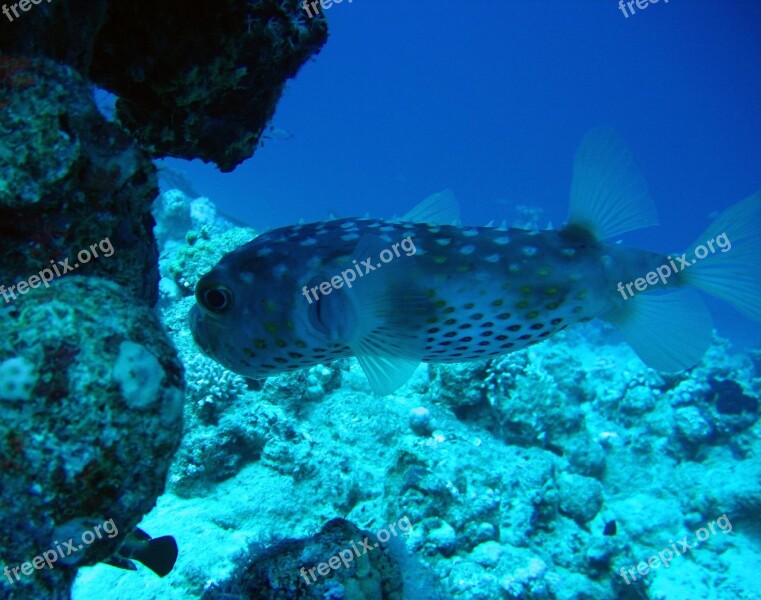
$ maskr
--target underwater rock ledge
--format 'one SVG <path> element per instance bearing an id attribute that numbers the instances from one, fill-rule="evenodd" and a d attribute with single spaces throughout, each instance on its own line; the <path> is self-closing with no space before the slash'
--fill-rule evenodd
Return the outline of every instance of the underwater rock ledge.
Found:
<path id="1" fill-rule="evenodd" d="M 0 51 L 26 56 L 45 56 L 70 65 L 99 86 L 118 96 L 117 113 L 122 123 L 154 158 L 169 156 L 215 162 L 222 171 L 230 171 L 253 154 L 289 78 L 294 77 L 303 64 L 323 46 L 327 39 L 327 23 L 322 15 L 309 19 L 297 0 L 225 0 L 191 5 L 181 0 L 150 2 L 143 0 L 116 0 L 87 3 L 87 8 L 71 2 L 42 3 L 30 14 L 0 31 Z"/>

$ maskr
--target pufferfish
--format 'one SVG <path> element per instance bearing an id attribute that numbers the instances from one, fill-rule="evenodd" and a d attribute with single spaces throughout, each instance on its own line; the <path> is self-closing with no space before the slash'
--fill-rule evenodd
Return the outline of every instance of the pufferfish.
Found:
<path id="1" fill-rule="evenodd" d="M 646 364 L 661 371 L 680 371 L 696 364 L 711 343 L 711 317 L 698 295 L 684 286 L 691 285 L 725 299 L 752 319 L 761 320 L 761 192 L 726 210 L 683 255 L 682 270 L 629 296 L 620 292 L 621 282 L 641 280 L 662 265 L 675 264 L 672 256 L 602 241 L 632 230 L 656 224 L 657 217 L 645 183 L 626 147 L 612 131 L 600 128 L 586 135 L 575 156 L 568 221 L 561 229 L 537 231 L 503 227 L 458 226 L 458 208 L 451 192 L 436 193 L 398 221 L 362 218 L 348 218 L 272 229 L 224 256 L 197 284 L 190 322 L 194 339 L 203 352 L 234 372 L 256 379 L 355 355 L 376 394 L 390 394 L 402 385 L 421 362 L 446 363 L 473 361 L 517 351 L 542 341 L 572 325 L 599 317 L 615 325 Z M 699 260 L 688 261 L 700 244 L 721 235 L 732 245 Z"/>

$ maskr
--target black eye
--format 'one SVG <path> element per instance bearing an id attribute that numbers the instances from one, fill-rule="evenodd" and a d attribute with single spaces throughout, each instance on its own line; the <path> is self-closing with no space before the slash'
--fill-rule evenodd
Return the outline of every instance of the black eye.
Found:
<path id="1" fill-rule="evenodd" d="M 225 287 L 219 285 L 214 287 L 207 287 L 199 289 L 196 294 L 196 298 L 201 307 L 213 314 L 222 314 L 228 311 L 232 306 L 232 293 Z"/>

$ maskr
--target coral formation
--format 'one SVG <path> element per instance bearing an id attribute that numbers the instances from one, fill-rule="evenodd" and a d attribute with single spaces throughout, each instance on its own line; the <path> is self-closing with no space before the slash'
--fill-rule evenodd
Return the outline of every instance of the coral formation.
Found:
<path id="1" fill-rule="evenodd" d="M 342 519 L 334 519 L 325 524 L 319 533 L 307 539 L 279 541 L 264 548 L 254 548 L 239 571 L 230 580 L 210 585 L 203 596 L 204 600 L 222 600 L 232 595 L 242 597 L 323 599 L 321 598 L 350 598 L 358 600 L 403 600 L 401 567 L 386 546 L 375 543 L 369 552 L 360 545 L 355 554 L 354 548 L 363 540 L 377 539 L 372 532 L 362 530 L 352 523 Z M 315 572 L 315 566 L 333 558 L 327 576 Z M 345 561 L 340 561 L 339 554 L 343 551 Z"/>
<path id="2" fill-rule="evenodd" d="M 254 152 L 279 99 L 287 79 L 293 77 L 310 56 L 319 51 L 327 39 L 327 23 L 322 15 L 309 20 L 297 0 L 253 0 L 245 3 L 232 0 L 196 5 L 189 11 L 185 2 L 172 0 L 158 4 L 141 0 L 115 0 L 73 7 L 62 1 L 37 7 L 34 19 L 22 20 L 0 31 L 0 51 L 23 56 L 45 56 L 73 67 L 94 83 L 118 96 L 117 117 L 153 157 L 171 156 L 215 162 L 222 171 L 230 171 Z"/>
<path id="3" fill-rule="evenodd" d="M 67 258 L 77 274 L 104 277 L 120 284 L 148 304 L 156 303 L 158 272 L 156 265 L 158 254 L 152 231 L 154 221 L 149 210 L 157 191 L 154 167 L 147 157 L 119 127 L 106 121 L 97 110 L 89 87 L 73 69 L 42 59 L 26 61 L 23 71 L 29 82 L 20 88 L 17 84 L 4 95 L 7 105 L 0 109 L 0 130 L 3 142 L 0 146 L 0 254 L 3 258 L 0 274 L 6 284 L 35 274 Z M 113 256 L 80 261 L 77 253 L 108 237 L 113 247 Z M 21 72 L 14 74 L 17 82 Z"/>
<path id="4" fill-rule="evenodd" d="M 0 526 L 0 563 L 14 566 L 32 559 L 61 539 L 61 531 L 79 528 L 112 519 L 125 533 L 139 521 L 162 492 L 167 471 L 181 436 L 184 387 L 181 365 L 153 312 L 136 304 L 130 293 L 111 282 L 98 278 L 70 276 L 17 300 L 12 308 L 0 311 L 3 337 L 0 341 L 0 406 L 4 415 L 0 428 L 0 459 L 2 463 L 1 503 L 5 511 Z M 59 565 L 11 584 L 4 578 L 0 582 L 0 591 L 14 590 L 14 598 L 67 597 L 67 586 L 75 572 Z M 108 558 L 118 542 L 107 539 L 87 547 L 75 557 L 77 567 Z"/>

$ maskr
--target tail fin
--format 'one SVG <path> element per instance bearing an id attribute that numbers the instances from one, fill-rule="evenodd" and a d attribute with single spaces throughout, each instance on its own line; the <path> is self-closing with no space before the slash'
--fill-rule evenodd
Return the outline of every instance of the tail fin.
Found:
<path id="1" fill-rule="evenodd" d="M 679 273 L 684 282 L 726 301 L 752 320 L 761 321 L 761 192 L 757 192 L 723 212 L 703 233 L 688 251 L 688 255 L 698 258 L 690 267 Z M 702 246 L 700 253 L 695 252 Z M 719 248 L 713 248 L 714 242 Z"/>
<path id="2" fill-rule="evenodd" d="M 175 539 L 171 536 L 164 536 L 151 539 L 146 545 L 135 552 L 132 557 L 149 568 L 161 577 L 166 576 L 173 568 L 178 555 L 178 548 Z"/>

